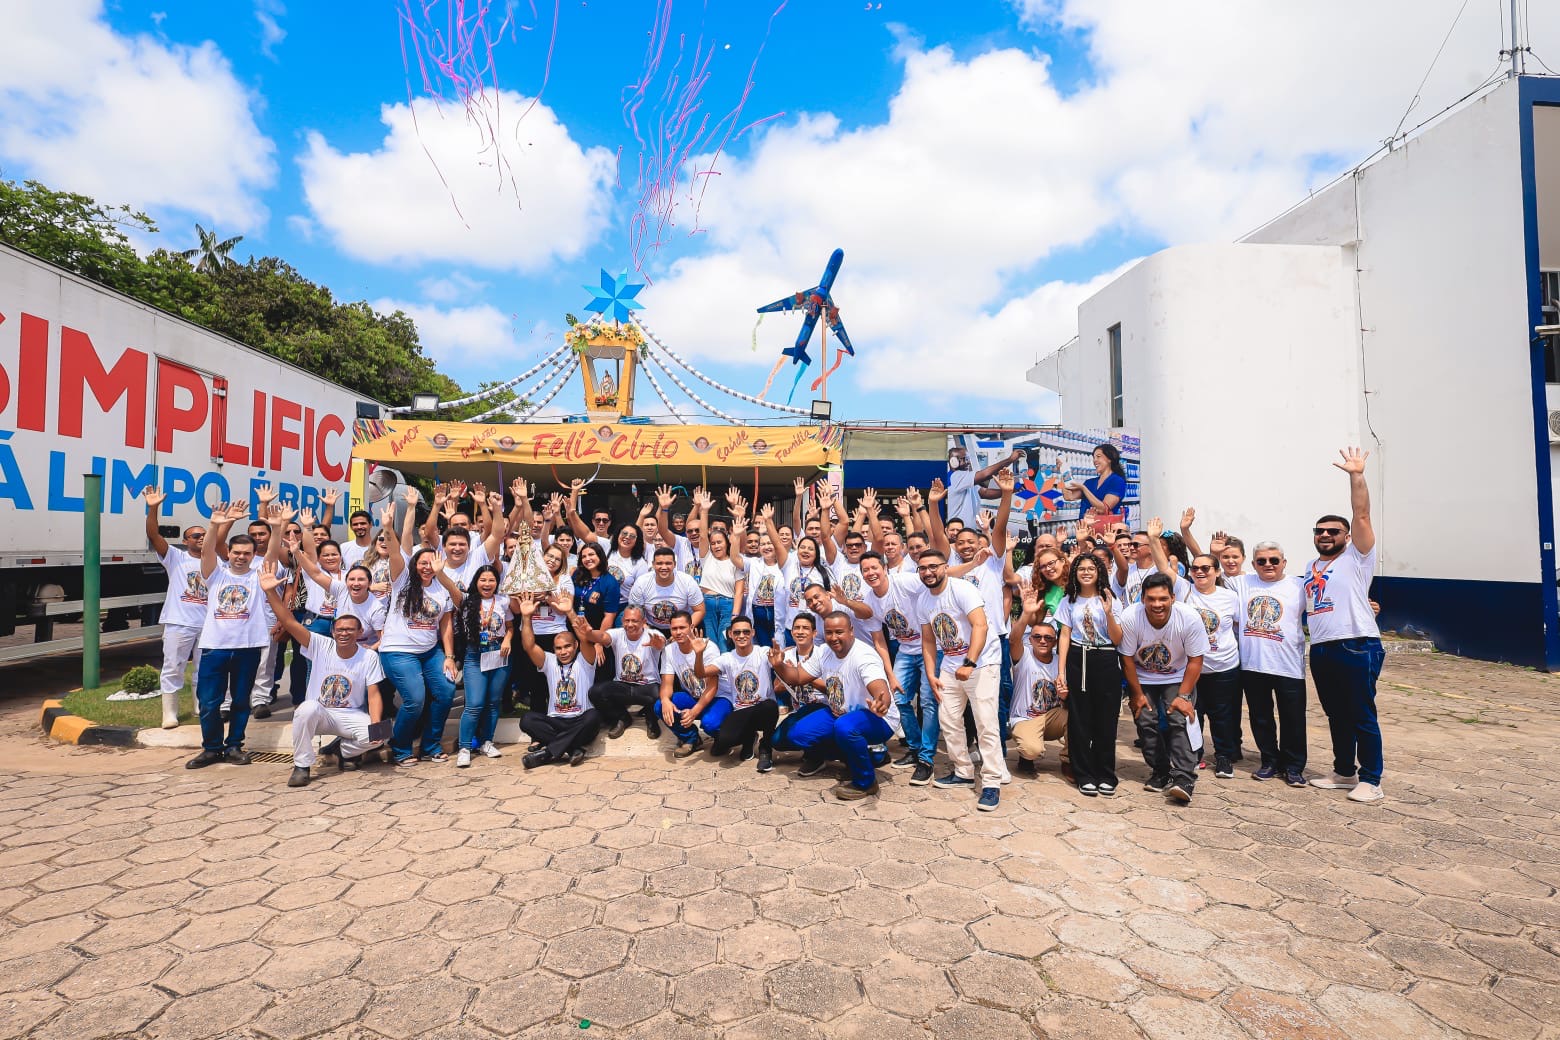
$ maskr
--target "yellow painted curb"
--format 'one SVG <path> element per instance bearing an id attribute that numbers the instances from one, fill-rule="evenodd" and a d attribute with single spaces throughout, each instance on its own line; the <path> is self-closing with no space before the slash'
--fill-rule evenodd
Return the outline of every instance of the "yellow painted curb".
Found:
<path id="1" fill-rule="evenodd" d="M 79 742 L 82 733 L 94 725 L 91 721 L 75 715 L 62 715 L 54 721 L 49 734 L 51 739 L 74 744 Z"/>
<path id="2" fill-rule="evenodd" d="M 49 699 L 42 702 L 39 715 L 40 727 L 42 727 L 46 713 L 51 709 L 59 709 L 63 707 L 63 700 L 56 699 Z"/>

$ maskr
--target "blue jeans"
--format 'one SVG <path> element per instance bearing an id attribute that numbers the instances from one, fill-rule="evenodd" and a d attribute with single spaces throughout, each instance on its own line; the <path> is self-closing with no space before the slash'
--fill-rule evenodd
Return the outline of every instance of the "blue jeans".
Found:
<path id="1" fill-rule="evenodd" d="M 731 651 L 732 645 L 725 632 L 730 625 L 733 614 L 733 597 L 716 595 L 706 592 L 704 596 L 705 613 L 703 621 L 705 635 L 711 644 Z"/>
<path id="2" fill-rule="evenodd" d="M 390 744 L 394 758 L 399 762 L 411 757 L 415 752 L 413 745 L 421 725 L 425 702 L 432 712 L 429 724 L 422 736 L 422 753 L 428 757 L 441 750 L 443 729 L 453 701 L 454 685 L 443 673 L 445 656 L 441 647 L 436 646 L 422 653 L 388 652 L 381 654 L 382 668 L 395 686 L 401 698 L 401 704 L 395 719 Z"/>
<path id="3" fill-rule="evenodd" d="M 671 729 L 678 742 L 692 744 L 698 739 L 698 729 L 702 727 L 706 735 L 713 736 L 733 710 L 733 703 L 723 697 L 716 696 L 692 725 L 684 727 L 680 721 L 674 721 Z M 679 711 L 691 709 L 696 705 L 698 699 L 686 692 L 678 691 L 671 696 L 674 707 Z"/>
<path id="4" fill-rule="evenodd" d="M 886 743 L 892 735 L 892 729 L 883 718 L 867 708 L 856 708 L 837 717 L 827 710 L 815 710 L 800 718 L 788 731 L 789 741 L 801 749 L 807 759 L 842 758 L 850 771 L 852 784 L 862 790 L 870 788 L 876 781 L 875 768 L 869 745 Z"/>
<path id="5" fill-rule="evenodd" d="M 1357 757 L 1359 782 L 1379 785 L 1384 767 L 1382 742 L 1375 702 L 1376 684 L 1385 656 L 1379 637 L 1366 637 L 1330 641 L 1312 645 L 1310 653 L 1311 672 L 1318 699 L 1327 715 L 1333 748 L 1333 771 L 1340 776 L 1349 777 L 1355 774 Z"/>
<path id="6" fill-rule="evenodd" d="M 1013 692 L 1012 663 L 1008 635 L 998 636 L 1001 653 L 999 679 L 999 716 L 1000 738 L 1005 753 L 1010 728 L 1010 717 Z"/>
<path id="7" fill-rule="evenodd" d="M 755 646 L 766 649 L 774 643 L 775 633 L 775 615 L 773 606 L 761 606 L 755 605 L 752 609 L 752 613 L 755 631 Z"/>
<path id="8" fill-rule="evenodd" d="M 940 732 L 937 702 L 926 679 L 924 661 L 920 650 L 906 651 L 896 647 L 894 659 L 894 675 L 902 690 L 895 695 L 904 737 L 910 750 L 923 764 L 932 765 Z"/>
<path id="9" fill-rule="evenodd" d="M 509 679 L 508 664 L 492 670 L 482 671 L 480 664 L 481 653 L 469 653 L 466 658 L 464 674 L 465 704 L 459 726 L 459 747 L 474 750 L 493 738 L 499 711 L 500 701 Z"/>
<path id="10" fill-rule="evenodd" d="M 202 734 L 202 748 L 207 751 L 221 752 L 225 748 L 241 748 L 250 714 L 250 695 L 264 650 L 257 648 L 202 649 L 196 684 L 196 695 Z M 231 690 L 231 710 L 225 738 L 220 705 Z"/>

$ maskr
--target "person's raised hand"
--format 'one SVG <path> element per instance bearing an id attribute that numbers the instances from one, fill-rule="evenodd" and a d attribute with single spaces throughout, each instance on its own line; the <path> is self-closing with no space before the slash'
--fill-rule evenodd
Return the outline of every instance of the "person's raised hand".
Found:
<path id="1" fill-rule="evenodd" d="M 942 501 L 946 496 L 946 489 L 941 478 L 935 478 L 932 482 L 926 496 L 927 502 L 934 506 Z"/>
<path id="2" fill-rule="evenodd" d="M 1011 493 L 1014 489 L 1016 485 L 1016 477 L 1013 471 L 1009 469 L 1004 469 L 997 474 L 995 479 L 999 490 L 1004 493 Z"/>
<path id="3" fill-rule="evenodd" d="M 1145 527 L 1145 531 L 1151 539 L 1157 539 L 1162 537 L 1164 529 L 1162 519 L 1156 516 L 1148 520 Z"/>
<path id="4" fill-rule="evenodd" d="M 1194 507 L 1188 507 L 1183 510 L 1180 520 L 1180 529 L 1185 532 L 1192 527 L 1196 518 L 1196 512 Z"/>
<path id="5" fill-rule="evenodd" d="M 154 510 L 160 506 L 166 499 L 166 494 L 158 490 L 152 486 L 148 486 L 143 489 L 142 496 L 145 505 L 148 510 Z"/>
<path id="6" fill-rule="evenodd" d="M 321 500 L 324 505 L 334 507 L 339 501 L 340 497 L 340 493 L 338 489 L 334 487 L 330 487 L 325 490 L 321 496 Z"/>
<path id="7" fill-rule="evenodd" d="M 1341 461 L 1332 463 L 1335 467 L 1349 474 L 1363 474 L 1370 453 L 1362 450 L 1358 447 L 1348 447 L 1340 450 Z"/>

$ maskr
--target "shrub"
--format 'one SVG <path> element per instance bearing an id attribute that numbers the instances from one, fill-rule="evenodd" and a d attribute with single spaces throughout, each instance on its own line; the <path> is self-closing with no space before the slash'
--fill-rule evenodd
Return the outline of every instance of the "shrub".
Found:
<path id="1" fill-rule="evenodd" d="M 121 688 L 127 692 L 139 694 L 149 693 L 159 688 L 160 682 L 160 672 L 156 667 L 149 665 L 142 665 L 131 669 L 124 677 L 121 683 Z"/>

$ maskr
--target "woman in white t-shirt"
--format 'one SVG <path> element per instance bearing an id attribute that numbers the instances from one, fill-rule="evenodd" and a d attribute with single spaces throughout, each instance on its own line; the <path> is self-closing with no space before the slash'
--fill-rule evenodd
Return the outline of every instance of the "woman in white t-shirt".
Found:
<path id="1" fill-rule="evenodd" d="M 372 595 L 372 575 L 368 567 L 360 563 L 351 567 L 343 579 L 335 601 L 335 616 L 339 618 L 349 614 L 358 618 L 360 625 L 358 640 L 360 645 L 367 649 L 378 649 L 378 645 L 387 617 L 388 599 Z"/>
<path id="2" fill-rule="evenodd" d="M 414 766 L 422 757 L 434 761 L 448 760 L 442 749 L 442 734 L 453 700 L 456 665 L 452 613 L 463 600 L 463 593 L 445 573 L 445 557 L 428 548 L 420 548 L 407 559 L 402 555 L 397 536 L 390 529 L 394 507 L 386 508 L 381 520 L 390 536 L 391 597 L 380 645 L 381 662 L 386 676 L 395 686 L 402 700 L 396 718 L 390 744 L 395 763 Z M 413 745 L 421 726 L 425 703 L 430 705 L 429 727 L 422 733 L 420 757 Z"/>
<path id="3" fill-rule="evenodd" d="M 629 523 L 622 526 L 613 542 L 607 561 L 608 572 L 618 581 L 620 601 L 626 605 L 633 586 L 650 568 L 644 535 L 639 526 Z"/>
<path id="4" fill-rule="evenodd" d="M 766 503 L 759 510 L 758 555 L 747 557 L 747 571 L 748 613 L 753 619 L 756 632 L 755 641 L 758 646 L 766 648 L 774 643 L 776 635 L 776 606 L 784 579 L 780 554 L 783 549 L 776 544 L 777 535 L 769 533 L 772 529 L 773 505 Z"/>
<path id="5" fill-rule="evenodd" d="M 511 608 L 507 597 L 498 595 L 499 574 L 493 565 L 481 565 L 474 572 L 458 615 L 456 635 L 457 654 L 464 662 L 463 674 L 465 705 L 460 722 L 457 767 L 469 767 L 474 751 L 490 758 L 498 758 L 502 755 L 493 743 L 501 698 L 509 680 L 509 661 L 513 631 Z"/>
<path id="6" fill-rule="evenodd" d="M 1223 779 L 1233 778 L 1233 764 L 1240 756 L 1242 685 L 1238 634 L 1242 607 L 1240 598 L 1223 580 L 1219 561 L 1212 554 L 1200 553 L 1192 558 L 1190 568 L 1194 587 L 1180 596 L 1181 601 L 1194 609 L 1203 622 L 1210 644 L 1196 687 L 1196 700 L 1200 725 L 1204 718 L 1210 718 L 1216 777 Z"/>
<path id="7" fill-rule="evenodd" d="M 744 597 L 746 573 L 740 558 L 731 555 L 731 540 L 725 530 L 714 528 L 707 532 L 704 542 L 699 579 L 706 610 L 703 620 L 705 637 L 719 648 L 731 649 L 731 643 L 727 635 L 734 613 L 734 604 Z"/>
<path id="8" fill-rule="evenodd" d="M 1076 785 L 1084 795 L 1114 795 L 1118 781 L 1115 767 L 1117 721 L 1120 713 L 1121 667 L 1116 648 L 1122 637 L 1119 602 L 1114 598 L 1097 557 L 1083 554 L 1073 560 L 1065 592 L 1054 616 L 1059 628 L 1057 691 L 1067 700 L 1069 755 Z"/>

